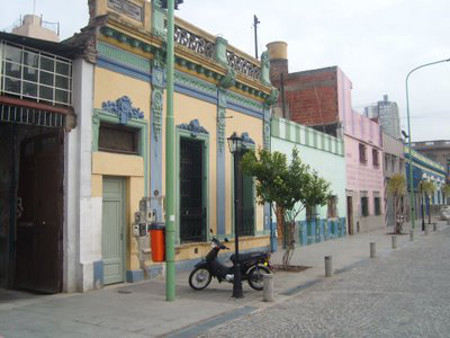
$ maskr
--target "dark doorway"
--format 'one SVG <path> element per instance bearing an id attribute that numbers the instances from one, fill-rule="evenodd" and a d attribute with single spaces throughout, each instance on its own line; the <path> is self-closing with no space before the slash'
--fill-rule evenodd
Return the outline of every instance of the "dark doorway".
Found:
<path id="1" fill-rule="evenodd" d="M 206 241 L 206 226 L 207 214 L 205 204 L 206 178 L 203 151 L 203 142 L 186 138 L 181 138 L 180 141 L 180 239 L 181 243 L 192 242 Z"/>
<path id="2" fill-rule="evenodd" d="M 18 203 L 22 205 L 21 211 L 17 216 L 16 229 L 15 264 L 14 287 L 49 293 L 56 293 L 61 292 L 62 286 L 62 221 L 63 187 L 63 130 L 23 139 L 21 146 L 19 174 Z"/>
<path id="3" fill-rule="evenodd" d="M 354 234 L 353 227 L 353 211 L 352 198 L 351 196 L 347 196 L 347 210 L 348 228 L 348 233 L 349 235 L 353 235 Z"/>

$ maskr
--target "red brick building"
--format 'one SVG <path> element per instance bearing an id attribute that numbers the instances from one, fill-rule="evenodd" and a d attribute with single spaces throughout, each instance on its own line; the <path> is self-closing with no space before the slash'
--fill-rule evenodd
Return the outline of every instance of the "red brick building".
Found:
<path id="1" fill-rule="evenodd" d="M 339 98 L 340 75 L 343 72 L 336 66 L 312 70 L 289 73 L 288 67 L 287 50 L 287 44 L 283 42 L 274 42 L 267 45 L 270 54 L 271 70 L 270 75 L 272 84 L 280 89 L 279 102 L 274 110 L 276 115 L 283 117 L 302 124 L 336 136 L 336 131 L 340 126 L 339 121 L 342 121 L 339 112 L 343 110 Z"/>

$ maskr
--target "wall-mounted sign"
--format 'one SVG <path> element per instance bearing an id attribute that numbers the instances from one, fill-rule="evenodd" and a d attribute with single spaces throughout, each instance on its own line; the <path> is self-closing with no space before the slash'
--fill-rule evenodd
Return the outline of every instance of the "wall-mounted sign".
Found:
<path id="1" fill-rule="evenodd" d="M 108 7 L 115 10 L 120 12 L 128 16 L 129 17 L 141 22 L 143 22 L 143 7 L 136 4 L 130 1 L 126 0 L 108 0 Z"/>

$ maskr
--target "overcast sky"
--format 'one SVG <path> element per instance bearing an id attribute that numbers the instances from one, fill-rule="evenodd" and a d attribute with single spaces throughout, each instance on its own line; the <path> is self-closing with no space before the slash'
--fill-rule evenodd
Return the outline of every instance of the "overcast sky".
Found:
<path id="1" fill-rule="evenodd" d="M 406 131 L 406 107 L 405 78 L 409 71 L 422 64 L 450 58 L 450 0 L 374 0 L 370 1 L 352 0 L 317 0 L 313 1 L 289 0 L 185 0 L 176 15 L 215 35 L 221 35 L 233 45 L 254 56 L 253 14 L 257 15 L 261 23 L 258 30 L 260 53 L 267 43 L 278 40 L 288 42 L 289 72 L 314 69 L 336 65 L 340 67 L 353 83 L 352 100 L 354 108 L 361 112 L 364 106 L 381 100 L 384 94 L 399 104 L 402 126 Z M 410 91 L 410 106 L 413 141 L 444 139 L 450 139 L 450 62 L 428 67 L 414 72 L 409 81 Z M 88 18 L 87 0 L 36 0 L 36 14 L 43 14 L 45 21 L 60 21 L 62 38 L 66 38 L 87 24 Z M 0 1 L 0 30 L 10 31 L 13 24 L 18 22 L 21 15 L 33 13 L 34 0 Z"/>

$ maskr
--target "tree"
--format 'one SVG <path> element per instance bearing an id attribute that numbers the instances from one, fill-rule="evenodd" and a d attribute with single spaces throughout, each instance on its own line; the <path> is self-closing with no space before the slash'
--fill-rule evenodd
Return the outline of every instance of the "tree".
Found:
<path id="1" fill-rule="evenodd" d="M 431 208 L 430 203 L 431 199 L 431 195 L 435 192 L 436 188 L 433 182 L 429 181 L 421 181 L 419 185 L 419 191 L 425 195 L 429 202 L 428 216 L 429 218 L 429 225 L 431 222 Z"/>
<path id="2" fill-rule="evenodd" d="M 445 197 L 447 200 L 447 204 L 450 204 L 450 184 L 443 184 L 441 187 L 441 191 L 444 197 L 444 199 L 443 203 L 445 203 Z"/>
<path id="3" fill-rule="evenodd" d="M 402 229 L 402 225 L 399 221 L 398 213 L 399 207 L 399 203 L 401 199 L 406 193 L 406 180 L 404 174 L 395 174 L 389 179 L 387 189 L 388 187 L 388 193 L 392 195 L 394 199 L 394 217 L 395 221 L 394 232 L 397 234 L 401 233 Z"/>
<path id="4" fill-rule="evenodd" d="M 262 204 L 266 203 L 275 204 L 274 210 L 277 221 L 277 229 L 279 237 L 279 244 L 286 243 L 286 251 L 283 257 L 283 265 L 287 268 L 295 246 L 295 241 L 294 237 L 295 231 L 295 219 L 306 206 L 325 205 L 329 195 L 328 190 L 329 184 L 323 179 L 319 177 L 315 171 L 311 171 L 310 167 L 301 161 L 298 150 L 295 147 L 292 152 L 292 159 L 288 166 L 286 155 L 279 152 L 272 152 L 264 149 L 260 149 L 256 152 L 247 152 L 244 156 L 241 163 L 243 172 L 256 178 L 256 191 L 258 199 L 258 203 Z M 288 227 L 285 233 L 285 221 L 287 221 Z"/>

